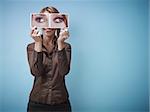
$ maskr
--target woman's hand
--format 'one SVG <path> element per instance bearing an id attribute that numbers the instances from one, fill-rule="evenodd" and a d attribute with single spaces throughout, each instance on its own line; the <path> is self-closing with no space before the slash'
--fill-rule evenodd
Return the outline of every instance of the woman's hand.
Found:
<path id="1" fill-rule="evenodd" d="M 33 27 L 31 32 L 31 36 L 34 40 L 36 42 L 42 42 L 42 38 L 40 34 L 40 30 L 39 32 L 36 26 L 34 27 Z"/>
<path id="2" fill-rule="evenodd" d="M 38 32 L 37 27 L 33 27 L 31 33 L 31 37 L 34 39 L 35 43 L 34 50 L 38 52 L 41 52 L 42 50 L 42 38 L 39 31 Z"/>
<path id="3" fill-rule="evenodd" d="M 58 46 L 58 50 L 62 50 L 65 46 L 64 42 L 67 38 L 68 40 L 69 35 L 69 31 L 65 29 L 64 29 L 60 32 L 59 37 L 57 40 Z"/>

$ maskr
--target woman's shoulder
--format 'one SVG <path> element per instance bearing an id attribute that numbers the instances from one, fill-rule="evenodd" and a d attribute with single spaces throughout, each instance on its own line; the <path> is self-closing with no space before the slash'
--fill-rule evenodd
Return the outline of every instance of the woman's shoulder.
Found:
<path id="1" fill-rule="evenodd" d="M 34 46 L 35 42 L 31 42 L 33 43 L 29 43 L 27 46 L 27 50 L 33 50 L 34 48 Z"/>
<path id="2" fill-rule="evenodd" d="M 29 43 L 27 46 L 27 50 L 34 50 L 34 46 L 35 42 L 31 42 L 33 43 Z M 71 49 L 71 44 L 67 42 L 65 42 L 65 48 L 68 49 L 68 48 Z"/>
<path id="3" fill-rule="evenodd" d="M 65 42 L 65 48 L 71 48 L 71 44 L 67 42 Z"/>

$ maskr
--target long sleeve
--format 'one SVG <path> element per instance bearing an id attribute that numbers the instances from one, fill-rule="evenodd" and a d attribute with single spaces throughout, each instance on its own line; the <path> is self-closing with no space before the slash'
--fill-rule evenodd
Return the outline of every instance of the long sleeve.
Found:
<path id="1" fill-rule="evenodd" d="M 42 76 L 40 75 L 44 74 L 43 58 L 43 56 L 42 52 L 36 52 L 34 49 L 34 45 L 33 44 L 29 44 L 27 47 L 27 51 L 28 61 L 31 73 L 33 76 Z"/>
<path id="2" fill-rule="evenodd" d="M 64 48 L 61 50 L 57 51 L 58 55 L 58 61 L 59 73 L 64 76 L 68 74 L 70 70 L 71 56 L 71 45 L 67 43 L 65 48 Z"/>

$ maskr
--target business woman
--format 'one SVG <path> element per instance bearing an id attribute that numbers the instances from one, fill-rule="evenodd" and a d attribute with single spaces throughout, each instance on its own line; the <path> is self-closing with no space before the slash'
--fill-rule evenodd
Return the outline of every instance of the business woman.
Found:
<path id="1" fill-rule="evenodd" d="M 61 111 L 66 112 L 71 112 L 71 106 L 68 93 L 65 82 L 65 77 L 69 72 L 70 68 L 71 56 L 71 45 L 64 41 L 69 37 L 69 33 L 68 31 L 62 32 L 60 34 L 60 29 L 43 28 L 43 35 L 39 36 L 38 33 L 39 33 L 36 27 L 32 29 L 31 34 L 31 36 L 35 42 L 28 44 L 27 48 L 28 60 L 28 61 L 31 73 L 34 77 L 34 80 L 33 87 L 30 93 L 29 98 L 27 109 L 28 112 L 57 112 Z M 59 13 L 59 12 L 56 8 L 52 7 L 45 7 L 39 12 L 42 13 Z"/>

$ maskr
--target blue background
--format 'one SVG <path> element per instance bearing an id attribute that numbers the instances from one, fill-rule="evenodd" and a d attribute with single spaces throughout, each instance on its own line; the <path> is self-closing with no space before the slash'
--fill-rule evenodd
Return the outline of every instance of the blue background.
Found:
<path id="1" fill-rule="evenodd" d="M 38 0 L 4 0 L 0 2 L 0 52 L 1 50 L 0 60 L 0 111 L 5 112 L 26 112 L 26 110 L 29 94 L 31 90 L 33 82 L 33 77 L 30 73 L 27 59 L 26 48 L 27 44 L 33 42 L 29 34 L 30 32 L 30 13 L 35 12 L 39 12 L 41 8 L 48 6 L 54 6 L 61 12 L 69 13 L 70 23 L 70 39 L 68 40 L 72 46 L 72 54 L 71 71 L 66 77 L 67 87 L 69 91 L 73 112 L 83 111 L 88 112 L 107 112 L 111 111 L 118 112 L 126 111 L 137 112 L 148 112 L 149 105 L 148 88 L 148 49 L 148 0 L 104 0 L 96 1 L 62 0 L 46 0 L 48 1 Z"/>

